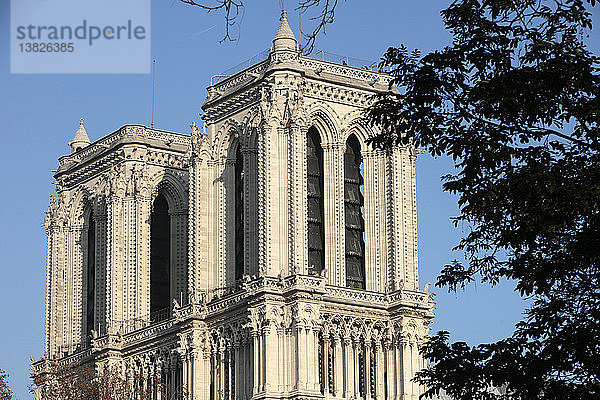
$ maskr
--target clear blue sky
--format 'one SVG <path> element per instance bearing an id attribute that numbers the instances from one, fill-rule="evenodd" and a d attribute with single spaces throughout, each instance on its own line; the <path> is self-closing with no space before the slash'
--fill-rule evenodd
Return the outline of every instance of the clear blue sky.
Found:
<path id="1" fill-rule="evenodd" d="M 40 225 L 53 189 L 51 170 L 56 169 L 58 157 L 69 152 L 68 143 L 76 131 L 80 117 L 84 117 L 89 138 L 96 140 L 129 123 L 150 124 L 151 98 L 151 75 L 10 75 L 9 70 L 9 1 L 0 1 L 0 127 L 2 138 L 0 165 L 1 175 L 0 240 L 0 367 L 11 374 L 10 383 L 18 399 L 32 398 L 27 391 L 29 354 L 40 357 L 43 349 L 45 274 L 45 234 Z M 218 14 L 207 14 L 199 9 L 181 4 L 176 0 L 152 0 L 152 54 L 159 66 L 157 113 L 157 128 L 188 133 L 190 121 L 197 121 L 211 76 L 227 69 L 269 47 L 278 26 L 279 0 L 248 1 L 238 42 L 218 44 L 223 32 L 223 18 Z M 427 51 L 445 44 L 450 39 L 443 28 L 439 12 L 449 1 L 366 1 L 353 0 L 340 3 L 335 23 L 327 28 L 327 35 L 319 37 L 317 47 L 336 53 L 369 60 L 378 60 L 388 46 L 402 44 Z M 456 295 L 438 289 L 436 319 L 432 331 L 443 329 L 451 331 L 453 339 L 466 340 L 472 344 L 494 340 L 509 334 L 525 305 L 508 284 L 503 284 L 493 290 L 476 284 Z M 442 265 L 457 256 L 450 252 L 463 232 L 452 227 L 449 217 L 457 215 L 456 199 L 441 191 L 440 176 L 450 171 L 453 165 L 447 160 L 421 155 L 417 162 L 418 196 L 419 262 L 422 283 L 433 282 Z M 298 25 L 292 2 L 287 2 L 291 25 L 296 32 Z"/>

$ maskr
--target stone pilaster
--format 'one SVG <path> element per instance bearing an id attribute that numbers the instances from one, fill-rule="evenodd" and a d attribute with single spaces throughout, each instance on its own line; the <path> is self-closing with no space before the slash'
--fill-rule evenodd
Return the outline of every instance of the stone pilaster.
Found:
<path id="1" fill-rule="evenodd" d="M 300 274 L 308 274 L 308 244 L 306 215 L 307 205 L 307 188 L 306 184 L 307 180 L 306 161 L 306 138 L 308 127 L 294 125 L 289 128 L 289 155 L 287 160 L 289 172 L 288 180 L 289 184 L 289 230 L 290 240 L 289 247 L 290 251 L 289 260 L 289 268 L 285 275 Z"/>
<path id="2" fill-rule="evenodd" d="M 244 184 L 245 188 L 244 205 L 245 231 L 244 244 L 245 254 L 244 273 L 251 276 L 258 274 L 258 243 L 257 239 L 258 231 L 258 215 L 256 211 L 257 199 L 257 186 L 258 148 L 246 148 L 242 150 L 244 159 Z"/>

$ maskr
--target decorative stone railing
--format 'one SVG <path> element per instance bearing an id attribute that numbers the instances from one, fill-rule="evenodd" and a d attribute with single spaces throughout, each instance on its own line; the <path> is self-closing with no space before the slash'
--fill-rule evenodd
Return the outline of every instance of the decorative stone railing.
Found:
<path id="1" fill-rule="evenodd" d="M 326 296 L 333 298 L 348 300 L 352 300 L 372 303 L 380 305 L 387 305 L 387 298 L 386 294 L 382 293 L 368 291 L 335 286 L 326 286 Z"/>
<path id="2" fill-rule="evenodd" d="M 298 56 L 297 60 L 300 66 L 310 70 L 318 71 L 318 73 L 325 72 L 343 77 L 361 80 L 371 83 L 389 84 L 393 77 L 384 72 L 378 72 L 367 69 L 359 68 L 330 61 L 320 60 L 305 56 Z M 208 88 L 208 101 L 213 100 L 217 96 L 232 88 L 239 86 L 244 83 L 259 78 L 266 71 L 273 61 L 271 56 L 267 56 L 265 60 L 258 63 L 232 75 L 217 83 Z"/>
<path id="3" fill-rule="evenodd" d="M 81 364 L 82 361 L 92 356 L 94 349 L 92 348 L 85 348 L 87 349 L 80 350 L 70 355 L 65 356 L 60 358 L 52 359 L 41 359 L 32 363 L 31 366 L 31 375 L 37 375 L 43 373 L 47 371 L 52 367 L 63 368 Z"/>
<path id="4" fill-rule="evenodd" d="M 139 125 L 126 125 L 107 136 L 76 152 L 59 158 L 59 166 L 64 166 L 70 163 L 79 163 L 105 151 L 124 138 L 143 138 L 159 140 L 169 143 L 174 143 L 189 146 L 191 142 L 189 135 L 182 134 L 158 130 L 149 128 Z"/>
<path id="5" fill-rule="evenodd" d="M 209 89 L 209 97 L 211 91 L 220 92 L 224 92 L 230 88 L 237 86 L 241 83 L 246 81 L 257 77 L 264 72 L 267 68 L 269 64 L 269 60 L 267 59 L 236 74 L 231 76 L 216 84 Z"/>
<path id="6" fill-rule="evenodd" d="M 382 308 L 391 308 L 405 305 L 431 311 L 434 304 L 434 294 L 420 291 L 403 289 L 390 293 L 383 293 L 336 286 L 326 285 L 323 277 L 306 275 L 293 275 L 285 278 L 273 277 L 262 277 L 240 285 L 237 291 L 207 300 L 207 293 L 197 298 L 191 295 L 189 304 L 181 306 L 175 305 L 171 313 L 165 315 L 165 319 L 159 318 L 155 323 L 145 318 L 143 325 L 132 331 L 121 330 L 128 324 L 118 323 L 113 325 L 109 333 L 92 339 L 90 347 L 61 358 L 57 360 L 57 366 L 67 366 L 76 364 L 88 357 L 92 356 L 94 352 L 109 348 L 117 348 L 121 349 L 171 332 L 174 326 L 181 322 L 193 317 L 203 317 L 221 312 L 229 308 L 242 304 L 247 298 L 262 292 L 276 292 L 283 294 L 292 290 L 303 290 L 322 294 L 324 300 L 334 301 L 342 300 L 346 303 L 350 300 L 355 302 L 359 305 L 370 305 Z M 43 372 L 44 364 L 42 359 L 32 365 L 32 374 Z"/>
<path id="7" fill-rule="evenodd" d="M 381 72 L 376 72 L 331 62 L 307 57 L 300 57 L 299 62 L 301 66 L 317 71 L 322 71 L 337 75 L 344 77 L 361 80 L 369 82 L 377 82 L 387 84 L 393 79 L 391 75 Z"/>
<path id="8" fill-rule="evenodd" d="M 158 336 L 170 330 L 176 323 L 176 319 L 171 317 L 171 318 L 152 324 L 146 327 L 136 331 L 131 332 L 123 336 L 123 345 L 128 345 L 142 341 L 151 338 Z"/>
<path id="9" fill-rule="evenodd" d="M 242 303 L 245 299 L 263 291 L 269 291 L 282 294 L 291 290 L 301 290 L 321 293 L 324 297 L 334 301 L 338 299 L 346 301 L 351 300 L 361 303 L 367 303 L 383 307 L 388 307 L 408 305 L 429 309 L 434 305 L 434 295 L 429 293 L 405 289 L 389 293 L 383 293 L 336 286 L 326 285 L 324 278 L 319 276 L 301 275 L 293 275 L 285 278 L 271 277 L 262 277 L 239 286 L 235 292 L 228 292 L 221 297 L 210 297 L 206 294 L 202 296 L 201 302 L 192 300 L 190 304 L 174 309 L 174 315 L 177 319 L 182 320 L 193 315 L 208 315 L 217 313 Z"/>
<path id="10" fill-rule="evenodd" d="M 388 300 L 392 305 L 396 303 L 408 304 L 425 305 L 433 305 L 434 301 L 434 294 L 425 292 L 410 290 L 401 290 L 388 294 Z"/>
<path id="11" fill-rule="evenodd" d="M 383 306 L 388 307 L 400 305 L 409 305 L 424 308 L 431 308 L 434 303 L 434 294 L 418 291 L 402 289 L 391 293 L 382 293 L 335 286 L 326 286 L 326 296 L 333 299 L 337 298 L 347 300 L 353 300 L 359 302 L 366 302 Z"/>

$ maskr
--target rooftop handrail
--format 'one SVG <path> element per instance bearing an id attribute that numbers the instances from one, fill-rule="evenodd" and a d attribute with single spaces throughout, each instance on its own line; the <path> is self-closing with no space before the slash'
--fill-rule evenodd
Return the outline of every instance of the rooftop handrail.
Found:
<path id="1" fill-rule="evenodd" d="M 389 67 L 385 66 L 381 66 L 379 62 L 361 59 L 333 53 L 320 49 L 314 49 L 311 53 L 304 55 L 306 57 L 329 62 L 345 66 L 376 72 L 384 73 L 389 72 Z"/>
<path id="2" fill-rule="evenodd" d="M 222 72 L 211 77 L 211 86 L 215 85 L 240 72 L 248 68 L 265 60 L 269 57 L 270 53 L 270 49 L 265 49 L 257 54 L 242 62 Z"/>
<path id="3" fill-rule="evenodd" d="M 324 61 L 367 71 L 381 73 L 385 73 L 389 72 L 389 67 L 381 65 L 376 61 L 361 59 L 333 53 L 320 49 L 314 49 L 311 53 L 303 54 L 303 57 Z M 210 86 L 216 86 L 243 71 L 268 59 L 271 51 L 269 48 L 260 52 L 246 60 L 220 73 L 211 76 Z"/>

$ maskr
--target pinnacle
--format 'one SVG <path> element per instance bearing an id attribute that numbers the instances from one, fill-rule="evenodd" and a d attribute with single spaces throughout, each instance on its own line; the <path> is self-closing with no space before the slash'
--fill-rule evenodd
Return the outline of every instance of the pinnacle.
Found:
<path id="1" fill-rule="evenodd" d="M 273 40 L 274 46 L 274 50 L 295 50 L 296 44 L 296 40 L 292 30 L 287 20 L 287 15 L 286 11 L 282 11 L 281 17 L 280 19 L 281 23 L 277 32 Z"/>
<path id="2" fill-rule="evenodd" d="M 84 147 L 88 146 L 91 142 L 89 138 L 85 128 L 83 124 L 83 118 L 81 118 L 79 127 L 73 139 L 69 144 L 72 148 L 74 152 Z"/>
<path id="3" fill-rule="evenodd" d="M 282 11 L 282 14 L 280 19 L 281 23 L 279 28 L 274 38 L 274 40 L 281 39 L 291 39 L 296 40 L 292 30 L 287 20 L 287 15 L 286 11 Z"/>

